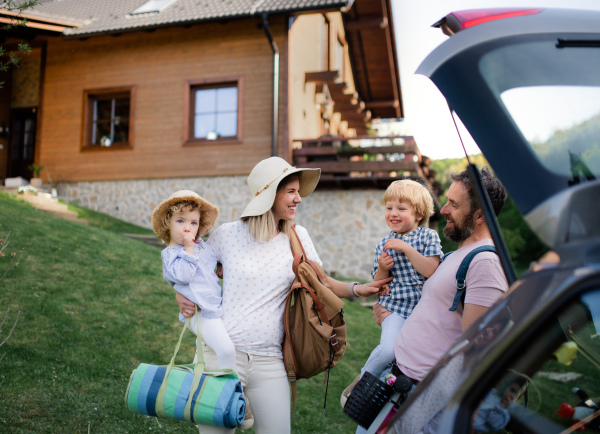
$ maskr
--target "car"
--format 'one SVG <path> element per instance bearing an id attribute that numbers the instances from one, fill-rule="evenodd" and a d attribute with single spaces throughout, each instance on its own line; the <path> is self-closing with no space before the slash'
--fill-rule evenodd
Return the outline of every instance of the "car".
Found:
<path id="1" fill-rule="evenodd" d="M 582 429 L 600 432 L 600 180 L 600 11 L 534 8 L 461 11 L 450 14 L 435 25 L 451 36 L 424 59 L 416 73 L 429 77 L 445 97 L 454 115 L 462 121 L 533 231 L 552 250 L 549 256 L 513 282 L 510 261 L 502 261 L 511 286 L 509 291 L 455 343 L 378 432 L 399 433 L 471 433 L 475 432 L 558 433 Z M 495 245 L 507 250 L 497 233 Z"/>

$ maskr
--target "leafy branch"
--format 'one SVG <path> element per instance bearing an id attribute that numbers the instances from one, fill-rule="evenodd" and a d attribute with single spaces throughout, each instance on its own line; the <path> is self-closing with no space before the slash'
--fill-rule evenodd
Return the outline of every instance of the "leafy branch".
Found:
<path id="1" fill-rule="evenodd" d="M 1 26 L 0 25 L 0 30 L 9 31 L 15 27 L 27 25 L 27 18 L 20 16 L 25 10 L 38 4 L 40 0 L 28 0 L 24 1 L 8 0 L 1 4 L 0 3 L 1 8 L 0 11 L 10 16 L 9 22 Z M 7 72 L 10 66 L 18 67 L 21 56 L 30 54 L 31 48 L 28 43 L 21 42 L 17 44 L 17 50 L 7 52 L 1 44 L 0 47 L 0 59 L 2 59 L 6 53 L 7 60 L 0 60 L 0 72 Z M 4 84 L 4 82 L 0 82 L 0 89 Z"/>

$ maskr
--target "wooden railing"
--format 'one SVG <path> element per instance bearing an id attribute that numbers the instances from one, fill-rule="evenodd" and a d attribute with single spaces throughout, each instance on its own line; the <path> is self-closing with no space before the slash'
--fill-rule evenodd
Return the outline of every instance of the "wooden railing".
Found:
<path id="1" fill-rule="evenodd" d="M 296 167 L 321 168 L 321 178 L 318 188 L 338 188 L 342 189 L 355 188 L 386 188 L 393 180 L 408 178 L 422 180 L 432 192 L 435 200 L 439 206 L 440 187 L 434 178 L 435 172 L 429 168 L 429 158 L 422 156 L 412 136 L 401 136 L 379 137 L 363 136 L 351 138 L 335 137 L 327 137 L 315 139 L 297 140 L 293 152 L 293 160 Z"/>

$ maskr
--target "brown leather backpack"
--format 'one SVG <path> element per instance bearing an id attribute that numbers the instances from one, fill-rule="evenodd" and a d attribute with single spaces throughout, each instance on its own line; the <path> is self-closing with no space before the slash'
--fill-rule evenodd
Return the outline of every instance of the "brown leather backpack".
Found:
<path id="1" fill-rule="evenodd" d="M 284 324 L 285 334 L 283 346 L 284 363 L 292 388 L 292 392 L 294 403 L 296 392 L 296 379 L 310 378 L 322 372 L 327 371 L 326 380 L 328 380 L 329 370 L 337 364 L 343 355 L 346 347 L 346 326 L 343 316 L 343 301 L 333 293 L 324 271 L 318 263 L 308 260 L 294 227 L 292 228 L 290 241 L 294 257 L 293 268 L 296 277 L 287 296 L 284 312 Z"/>

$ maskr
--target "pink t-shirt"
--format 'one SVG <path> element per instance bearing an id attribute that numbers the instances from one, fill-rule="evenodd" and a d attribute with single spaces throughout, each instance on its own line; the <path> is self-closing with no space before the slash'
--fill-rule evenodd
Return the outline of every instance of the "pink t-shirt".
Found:
<path id="1" fill-rule="evenodd" d="M 238 221 L 224 224 L 216 229 L 208 241 L 217 259 L 223 266 L 223 322 L 236 349 L 247 354 L 282 357 L 282 345 L 284 333 L 283 322 L 283 312 L 286 298 L 295 277 L 292 268 L 293 258 L 289 238 L 280 233 L 268 242 L 260 242 L 252 237 L 245 223 Z M 308 258 L 322 264 L 306 229 L 296 224 L 296 231 Z"/>
<path id="2" fill-rule="evenodd" d="M 462 321 L 463 307 L 461 303 L 455 311 L 449 311 L 456 294 L 456 272 L 466 254 L 477 247 L 494 243 L 489 238 L 457 250 L 445 259 L 423 286 L 422 298 L 406 321 L 395 341 L 395 349 L 396 361 L 405 375 L 420 381 L 442 356 L 456 341 L 462 333 Z M 469 267 L 466 277 L 467 289 L 465 303 L 489 307 L 493 305 L 509 288 L 497 254 L 490 252 L 481 252 L 475 256 Z"/>

